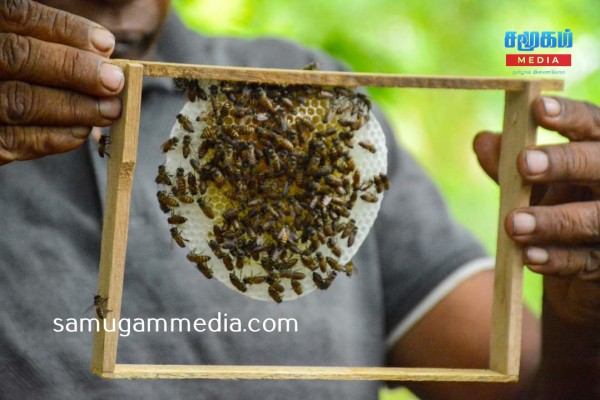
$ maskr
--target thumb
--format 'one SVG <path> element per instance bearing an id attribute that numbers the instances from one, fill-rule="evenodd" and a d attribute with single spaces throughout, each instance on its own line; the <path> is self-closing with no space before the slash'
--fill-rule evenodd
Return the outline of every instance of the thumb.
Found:
<path id="1" fill-rule="evenodd" d="M 499 134 L 488 131 L 482 131 L 476 135 L 473 141 L 473 147 L 480 165 L 487 174 L 489 176 L 497 183 L 498 181 L 498 171 L 500 155 L 501 135 Z"/>

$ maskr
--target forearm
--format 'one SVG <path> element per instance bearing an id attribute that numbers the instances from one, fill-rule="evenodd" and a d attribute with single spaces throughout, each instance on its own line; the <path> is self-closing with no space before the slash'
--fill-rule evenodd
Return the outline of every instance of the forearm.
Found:
<path id="1" fill-rule="evenodd" d="M 560 317 L 548 301 L 544 300 L 542 323 L 543 340 L 542 345 L 542 357 L 540 366 L 532 392 L 528 398 L 539 399 L 600 399 L 600 326 L 593 324 L 577 323 Z"/>

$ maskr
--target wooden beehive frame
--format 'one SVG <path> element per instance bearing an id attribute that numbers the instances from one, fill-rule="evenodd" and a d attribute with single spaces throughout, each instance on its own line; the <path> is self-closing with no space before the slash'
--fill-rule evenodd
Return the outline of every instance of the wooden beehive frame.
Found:
<path id="1" fill-rule="evenodd" d="M 136 161 L 142 84 L 144 76 L 187 78 L 285 84 L 304 84 L 355 87 L 359 86 L 491 90 L 505 90 L 504 122 L 500 166 L 500 205 L 493 307 L 490 362 L 488 369 L 353 367 L 196 365 L 166 365 L 116 364 L 119 329 L 109 332 L 101 330 L 93 335 L 92 371 L 103 378 L 184 379 L 196 378 L 211 379 L 311 379 L 334 380 L 435 381 L 509 382 L 517 380 L 519 368 L 522 304 L 522 264 L 521 249 L 504 231 L 504 219 L 510 210 L 528 205 L 531 187 L 523 182 L 516 168 L 516 157 L 523 147 L 535 144 L 536 128 L 531 112 L 532 103 L 542 90 L 563 90 L 563 80 L 533 80 L 457 77 L 408 76 L 385 74 L 364 74 L 333 72 L 222 67 L 115 60 L 125 71 L 126 83 L 122 94 L 123 114 L 111 131 L 111 156 L 108 161 L 108 176 L 100 261 L 98 292 L 102 297 L 107 297 L 108 319 L 118 321 L 120 317 L 132 181 Z"/>

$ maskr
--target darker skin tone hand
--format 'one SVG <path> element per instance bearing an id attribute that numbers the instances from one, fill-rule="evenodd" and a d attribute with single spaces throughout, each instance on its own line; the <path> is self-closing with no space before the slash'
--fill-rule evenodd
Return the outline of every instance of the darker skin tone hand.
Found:
<path id="1" fill-rule="evenodd" d="M 106 62 L 115 47 L 114 36 L 105 28 L 86 19 L 28 0 L 0 0 L 0 80 L 0 165 L 19 160 L 27 160 L 72 150 L 84 142 L 93 126 L 109 126 L 120 116 L 121 104 L 117 96 L 122 89 L 124 82 L 122 70 Z"/>
<path id="2" fill-rule="evenodd" d="M 600 108 L 591 104 L 556 97 L 536 99 L 533 108 L 534 118 L 539 126 L 556 131 L 570 140 L 569 143 L 534 147 L 523 150 L 516 161 L 519 172 L 524 179 L 534 185 L 530 207 L 514 210 L 506 217 L 505 228 L 512 239 L 523 246 L 523 261 L 532 271 L 544 275 L 543 348 L 539 379 L 532 398 L 599 398 L 600 388 L 596 378 L 600 367 L 600 244 Z M 482 131 L 475 139 L 474 147 L 482 167 L 493 179 L 497 177 L 501 136 Z"/>

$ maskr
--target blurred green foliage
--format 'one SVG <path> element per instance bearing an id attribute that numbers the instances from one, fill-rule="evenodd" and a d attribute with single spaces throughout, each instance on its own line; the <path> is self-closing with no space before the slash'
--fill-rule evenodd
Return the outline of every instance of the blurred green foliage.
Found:
<path id="1" fill-rule="evenodd" d="M 552 2 L 537 0 L 525 2 L 514 0 L 498 0 L 494 2 L 476 2 L 464 1 L 427 3 L 417 0 L 314 0 L 292 1 L 242 0 L 174 0 L 174 5 L 189 26 L 209 35 L 232 35 L 244 37 L 269 36 L 288 37 L 311 47 L 322 49 L 344 61 L 356 71 L 399 73 L 417 75 L 463 75 L 512 77 L 512 70 L 534 70 L 504 66 L 507 51 L 504 47 L 505 31 L 558 30 L 571 29 L 574 35 L 573 49 L 562 49 L 573 54 L 573 67 L 564 68 L 566 75 L 545 75 L 541 77 L 565 78 L 567 86 L 563 95 L 600 103 L 600 9 L 595 0 L 565 1 Z M 471 141 L 476 132 L 483 129 L 500 131 L 502 126 L 503 92 L 397 89 L 371 89 L 370 93 L 377 103 L 383 107 L 396 130 L 399 141 L 417 157 L 442 190 L 454 215 L 471 229 L 483 242 L 490 252 L 494 252 L 497 227 L 498 190 L 479 168 L 471 148 Z M 526 301 L 539 313 L 541 290 L 540 279 L 527 272 L 525 293 Z M 561 141 L 557 134 L 540 131 L 540 143 Z M 396 396 L 383 393 L 381 397 L 390 400 Z"/>

